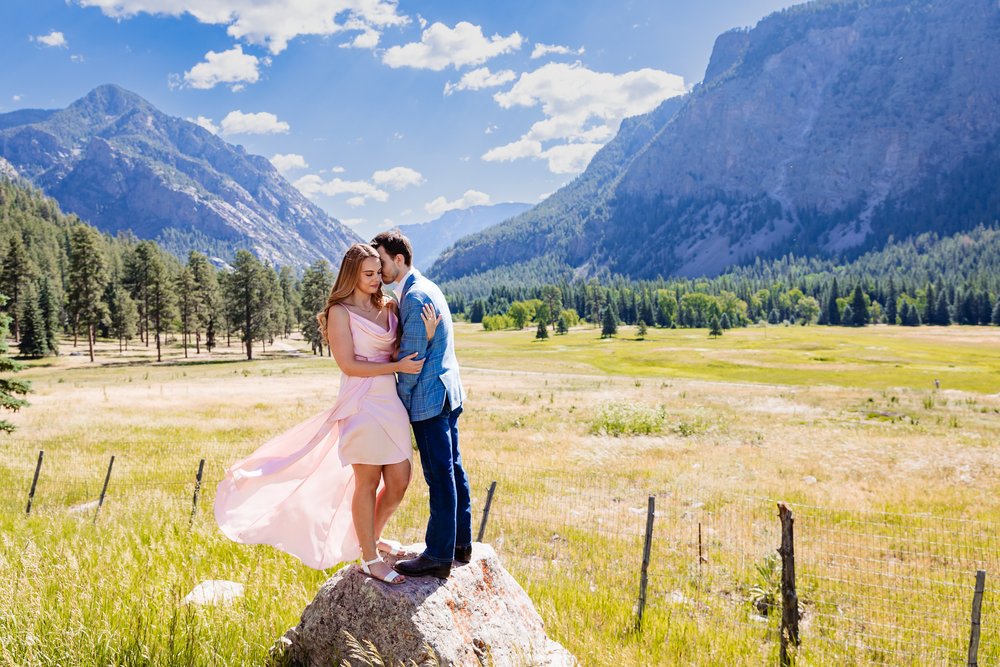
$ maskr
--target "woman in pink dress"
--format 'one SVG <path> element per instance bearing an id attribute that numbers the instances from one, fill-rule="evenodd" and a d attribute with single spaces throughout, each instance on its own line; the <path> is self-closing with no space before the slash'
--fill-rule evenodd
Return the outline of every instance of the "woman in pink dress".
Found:
<path id="1" fill-rule="evenodd" d="M 356 243 L 347 252 L 324 310 L 317 316 L 342 374 L 340 392 L 334 406 L 268 441 L 249 457 L 233 465 L 219 484 L 215 505 L 216 520 L 227 537 L 241 543 L 270 544 L 293 555 L 311 567 L 323 569 L 361 556 L 364 573 L 389 583 L 400 583 L 404 579 L 382 561 L 377 551 L 397 552 L 400 545 L 380 538 L 382 529 L 401 501 L 410 480 L 412 450 L 408 416 L 396 393 L 394 373 L 418 373 L 424 363 L 411 356 L 394 362 L 398 341 L 398 316 L 395 302 L 383 294 L 379 256 L 371 246 Z M 431 308 L 422 314 L 430 338 L 439 320 Z"/>

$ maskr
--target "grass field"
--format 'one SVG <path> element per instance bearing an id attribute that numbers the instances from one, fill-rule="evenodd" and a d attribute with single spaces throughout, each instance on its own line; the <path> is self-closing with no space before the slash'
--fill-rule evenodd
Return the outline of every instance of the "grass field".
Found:
<path id="1" fill-rule="evenodd" d="M 772 327 L 732 330 L 712 341 L 705 330 L 651 330 L 643 341 L 627 328 L 603 341 L 594 328 L 535 342 L 532 331 L 488 333 L 460 323 L 457 344 L 469 397 L 462 423 L 463 448 L 479 503 L 490 480 L 498 480 L 497 500 L 487 536 L 535 601 L 552 635 L 588 665 L 760 665 L 775 658 L 774 619 L 754 613 L 751 602 L 774 586 L 767 558 L 777 545 L 773 498 L 796 503 L 800 526 L 805 617 L 802 664 L 946 664 L 962 650 L 971 598 L 964 587 L 970 567 L 997 567 L 1000 514 L 1000 328 L 863 328 Z M 333 361 L 305 354 L 299 341 L 280 341 L 254 362 L 241 361 L 238 346 L 184 361 L 176 348 L 158 365 L 143 348 L 120 356 L 115 345 L 102 343 L 97 365 L 70 354 L 32 364 L 22 375 L 35 384 L 30 406 L 12 418 L 20 430 L 0 445 L 0 664 L 257 665 L 331 572 L 315 572 L 271 548 L 232 545 L 216 530 L 209 511 L 215 483 L 227 465 L 276 433 L 331 405 L 340 380 Z M 646 496 L 657 495 L 656 535 L 645 629 L 633 632 Z M 206 578 L 245 583 L 246 595 L 230 606 L 192 607 L 179 600 Z M 426 508 L 419 475 L 391 527 L 403 539 L 419 538 Z M 194 474 L 200 457 L 208 460 L 202 506 L 188 529 Z M 31 517 L 23 511 L 39 449 L 45 458 Z M 95 524 L 94 507 L 111 454 L 116 456 L 107 499 Z M 998 657 L 997 633 L 986 628 L 980 665 Z M 983 626 L 998 604 L 987 595 Z"/>

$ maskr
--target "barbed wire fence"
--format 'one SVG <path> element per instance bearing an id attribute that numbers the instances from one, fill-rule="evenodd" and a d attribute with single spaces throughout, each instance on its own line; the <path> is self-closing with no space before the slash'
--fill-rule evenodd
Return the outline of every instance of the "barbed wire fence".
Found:
<path id="1" fill-rule="evenodd" d="M 760 654 L 761 664 L 942 665 L 1000 665 L 1000 604 L 991 580 L 1000 570 L 1000 525 L 924 514 L 894 514 L 832 508 L 705 490 L 689 480 L 668 484 L 654 482 L 644 473 L 621 477 L 585 470 L 541 468 L 473 458 L 466 460 L 474 491 L 474 536 L 480 529 L 521 584 L 559 609 L 590 610 L 596 617 L 574 619 L 578 625 L 617 623 L 624 632 L 656 635 L 656 642 L 710 643 L 710 637 L 723 634 L 746 655 Z M 53 454 L 39 452 L 26 442 L 8 445 L 0 471 L 0 512 L 40 517 L 73 514 L 98 522 L 110 506 L 120 516 L 151 503 L 198 529 L 210 530 L 214 487 L 228 466 L 256 446 L 249 442 L 184 443 L 178 446 L 125 441 L 60 443 Z M 415 469 L 414 482 L 390 527 L 404 541 L 421 541 L 426 518 L 426 489 Z M 793 561 L 784 546 L 780 503 L 794 519 Z M 496 483 L 488 514 L 483 512 L 487 488 Z M 788 568 L 794 569 L 792 598 L 787 590 Z M 793 636 L 787 622 L 791 616 L 798 623 Z M 169 448 L 150 456 L 151 447 Z"/>

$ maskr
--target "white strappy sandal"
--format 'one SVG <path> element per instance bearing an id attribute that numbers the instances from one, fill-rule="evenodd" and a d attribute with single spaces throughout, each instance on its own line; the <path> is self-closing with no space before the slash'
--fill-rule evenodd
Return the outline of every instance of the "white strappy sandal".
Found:
<path id="1" fill-rule="evenodd" d="M 375 558 L 369 561 L 360 560 L 362 571 L 371 578 L 390 584 L 395 585 L 403 583 L 406 579 L 390 567 L 390 572 L 384 579 L 372 573 L 370 566 L 380 562 L 389 566 L 383 561 L 379 555 Z"/>
<path id="2" fill-rule="evenodd" d="M 379 539 L 377 543 L 377 550 L 392 556 L 400 557 L 407 555 L 407 553 L 399 542 L 389 539 Z"/>

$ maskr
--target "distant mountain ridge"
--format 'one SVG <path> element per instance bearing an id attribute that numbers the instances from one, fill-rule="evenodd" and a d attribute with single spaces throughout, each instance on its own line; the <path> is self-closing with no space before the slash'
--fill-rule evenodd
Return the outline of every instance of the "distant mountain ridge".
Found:
<path id="1" fill-rule="evenodd" d="M 246 153 L 241 146 L 233 146 L 191 122 L 162 113 L 139 96 L 115 85 L 100 86 L 62 111 L 26 109 L 0 115 L 0 154 L 20 175 L 57 200 L 61 207 L 108 233 L 129 230 L 140 238 L 153 239 L 180 256 L 192 249 L 228 259 L 240 248 L 248 248 L 268 263 L 301 267 L 321 257 L 335 262 L 350 243 L 360 240 L 355 233 L 318 208 L 282 177 L 266 158 Z"/>
<path id="2" fill-rule="evenodd" d="M 398 226 L 399 230 L 409 238 L 414 248 L 415 260 L 423 267 L 430 267 L 443 250 L 464 236 L 477 233 L 487 228 L 502 222 L 531 208 L 531 204 L 512 202 L 490 205 L 483 205 L 448 211 L 437 218 L 428 222 Z"/>
<path id="3" fill-rule="evenodd" d="M 820 256 L 852 256 L 895 239 L 930 230 L 946 235 L 1000 218 L 1000 61 L 1000 5 L 994 0 L 825 0 L 792 7 L 762 19 L 754 29 L 727 32 L 717 39 L 704 81 L 682 98 L 672 98 L 648 115 L 624 122 L 618 136 L 600 151 L 583 174 L 532 210 L 448 249 L 432 270 L 437 279 L 448 280 L 505 267 L 506 272 L 542 258 L 586 275 L 607 271 L 636 277 L 714 275 L 743 262 L 790 253 Z"/>

